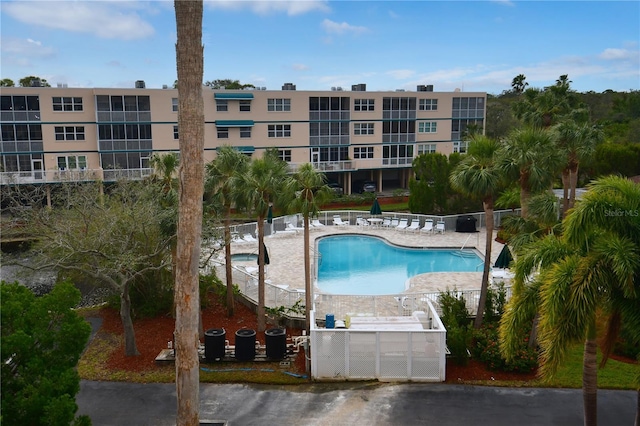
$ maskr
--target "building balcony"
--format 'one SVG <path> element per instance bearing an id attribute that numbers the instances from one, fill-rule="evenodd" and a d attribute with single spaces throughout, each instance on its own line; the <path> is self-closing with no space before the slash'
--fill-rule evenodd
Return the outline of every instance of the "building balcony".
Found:
<path id="1" fill-rule="evenodd" d="M 49 170 L 16 172 L 0 172 L 0 185 L 14 185 L 37 184 L 51 183 L 99 181 L 112 182 L 123 179 L 130 180 L 139 180 L 151 175 L 154 170 L 150 168 L 130 169 L 100 169 Z"/>

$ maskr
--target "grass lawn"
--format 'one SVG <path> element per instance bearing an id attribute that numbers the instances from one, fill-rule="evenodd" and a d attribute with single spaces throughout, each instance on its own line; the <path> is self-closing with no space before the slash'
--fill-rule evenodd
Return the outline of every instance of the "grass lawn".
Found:
<path id="1" fill-rule="evenodd" d="M 638 385 L 638 376 L 640 373 L 640 365 L 622 362 L 610 358 L 603 369 L 598 368 L 598 376 L 597 381 L 599 389 L 625 389 L 630 390 L 637 389 Z M 556 375 L 553 380 L 541 384 L 545 386 L 569 388 L 578 388 L 582 387 L 582 379 L 583 345 L 576 345 L 570 352 L 567 358 L 563 364 L 558 370 Z M 602 357 L 598 351 L 598 363 Z"/>

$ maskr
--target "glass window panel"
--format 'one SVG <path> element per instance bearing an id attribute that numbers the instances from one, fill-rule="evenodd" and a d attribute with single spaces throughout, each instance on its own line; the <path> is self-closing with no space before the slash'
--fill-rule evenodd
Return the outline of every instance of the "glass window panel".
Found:
<path id="1" fill-rule="evenodd" d="M 0 110 L 5 111 L 12 111 L 13 109 L 12 97 L 11 96 L 3 95 L 0 99 L 1 99 L 0 104 Z"/>
<path id="2" fill-rule="evenodd" d="M 138 111 L 150 111 L 150 97 L 148 96 L 138 96 Z"/>
<path id="3" fill-rule="evenodd" d="M 14 96 L 13 99 L 13 107 L 14 111 L 24 111 L 27 109 L 26 102 L 26 97 L 24 96 Z"/>
<path id="4" fill-rule="evenodd" d="M 105 95 L 98 95 L 97 97 L 96 95 L 97 103 L 97 107 L 98 111 L 110 111 L 110 105 L 109 96 Z"/>

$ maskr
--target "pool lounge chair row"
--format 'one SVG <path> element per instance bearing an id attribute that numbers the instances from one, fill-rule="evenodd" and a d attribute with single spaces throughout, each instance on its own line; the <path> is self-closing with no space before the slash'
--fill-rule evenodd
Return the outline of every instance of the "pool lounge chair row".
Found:
<path id="1" fill-rule="evenodd" d="M 438 221 L 435 227 L 432 219 L 427 219 L 423 227 L 420 227 L 420 219 L 413 219 L 409 224 L 409 219 L 402 219 L 385 217 L 381 226 L 394 229 L 401 231 L 421 232 L 428 233 L 445 233 L 445 225 L 444 221 Z"/>

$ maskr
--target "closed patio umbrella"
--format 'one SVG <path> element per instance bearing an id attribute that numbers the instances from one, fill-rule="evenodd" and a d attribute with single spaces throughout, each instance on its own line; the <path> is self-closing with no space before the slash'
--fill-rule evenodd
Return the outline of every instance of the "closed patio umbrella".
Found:
<path id="1" fill-rule="evenodd" d="M 269 265 L 270 261 L 266 244 L 263 243 L 264 259 L 264 263 L 265 265 Z"/>
<path id="2" fill-rule="evenodd" d="M 514 260 L 507 245 L 505 244 L 502 249 L 494 265 L 495 268 L 505 269 L 509 268 L 510 263 Z"/>
<path id="3" fill-rule="evenodd" d="M 370 214 L 373 215 L 378 215 L 382 214 L 381 208 L 377 198 L 376 198 L 370 210 Z"/>

